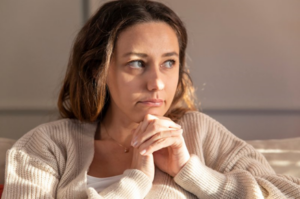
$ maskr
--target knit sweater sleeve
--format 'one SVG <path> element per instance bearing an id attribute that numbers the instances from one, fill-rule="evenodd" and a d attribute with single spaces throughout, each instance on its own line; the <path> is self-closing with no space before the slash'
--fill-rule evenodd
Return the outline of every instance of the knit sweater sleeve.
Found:
<path id="1" fill-rule="evenodd" d="M 50 153 L 35 155 L 43 151 L 36 147 L 36 145 L 28 145 L 29 141 L 30 142 L 34 140 L 30 140 L 31 135 L 28 135 L 18 141 L 13 148 L 8 151 L 6 157 L 5 182 L 4 190 L 3 194 L 2 199 L 9 199 L 13 198 L 16 199 L 43 198 L 54 199 L 56 195 L 56 191 L 59 181 L 59 176 L 57 168 L 55 164 L 56 160 Z M 35 153 L 31 153 L 31 151 L 36 151 Z"/>
<path id="2" fill-rule="evenodd" d="M 131 169 L 124 172 L 124 176 L 119 182 L 112 185 L 98 194 L 93 188 L 87 188 L 84 179 L 84 174 L 89 165 L 85 158 L 87 152 L 82 153 L 78 152 L 83 150 L 81 143 L 86 142 L 85 146 L 91 142 L 85 140 L 86 136 L 82 137 L 81 132 L 87 129 L 82 129 L 72 123 L 63 121 L 55 123 L 55 125 L 43 125 L 34 129 L 26 134 L 20 139 L 16 143 L 7 153 L 6 162 L 6 169 L 5 184 L 2 199 L 18 199 L 45 198 L 49 199 L 60 198 L 84 198 L 93 199 L 116 198 L 143 198 L 148 193 L 152 186 L 151 180 L 142 172 L 138 170 Z M 62 146 L 61 142 L 65 142 L 67 139 L 67 144 Z M 73 130 L 70 134 L 68 129 Z M 73 140 L 80 140 L 80 145 L 79 142 Z"/>
<path id="3" fill-rule="evenodd" d="M 56 198 L 57 192 L 57 187 L 59 183 L 59 178 L 57 170 L 54 169 L 37 158 L 31 156 L 20 150 L 11 149 L 7 154 L 9 162 L 7 169 L 7 173 L 5 187 L 2 199 L 9 199 L 13 198 L 15 199 L 45 198 L 52 199 Z M 124 173 L 125 177 L 121 179 L 118 183 L 116 183 L 99 193 L 96 192 L 92 187 L 87 190 L 88 199 L 120 198 L 144 198 L 151 188 L 152 184 L 151 180 L 146 175 L 139 171 L 135 170 L 126 170 Z M 67 196 L 65 197 L 72 198 Z"/>
<path id="4" fill-rule="evenodd" d="M 186 138 L 187 145 L 193 146 L 189 149 L 192 154 L 190 159 L 187 163 L 174 178 L 175 182 L 188 191 L 200 198 L 292 198 L 300 198 L 300 179 L 282 175 L 277 175 L 268 163 L 264 157 L 251 146 L 236 137 L 225 128 L 214 120 L 203 114 L 197 113 L 189 113 L 183 120 L 184 126 L 187 126 L 186 130 L 189 134 Z M 197 142 L 202 144 L 194 144 Z"/>

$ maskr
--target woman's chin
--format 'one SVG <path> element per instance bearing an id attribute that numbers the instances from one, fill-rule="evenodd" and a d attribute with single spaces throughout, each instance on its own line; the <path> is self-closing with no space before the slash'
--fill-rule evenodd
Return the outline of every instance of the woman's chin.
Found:
<path id="1" fill-rule="evenodd" d="M 135 120 L 136 122 L 140 122 L 144 120 L 145 116 L 148 114 L 161 117 L 167 112 L 165 110 L 157 109 L 150 109 L 146 110 L 138 111 L 138 114 L 135 114 Z"/>

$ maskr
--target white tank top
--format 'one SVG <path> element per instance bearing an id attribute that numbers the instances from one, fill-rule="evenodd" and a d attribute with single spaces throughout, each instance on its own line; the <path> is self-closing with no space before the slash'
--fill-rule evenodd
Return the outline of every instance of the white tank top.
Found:
<path id="1" fill-rule="evenodd" d="M 111 176 L 113 177 L 100 178 L 87 175 L 87 186 L 90 187 L 94 188 L 97 192 L 101 192 L 101 191 L 114 183 L 119 181 L 124 175 L 122 174 L 123 175 Z"/>

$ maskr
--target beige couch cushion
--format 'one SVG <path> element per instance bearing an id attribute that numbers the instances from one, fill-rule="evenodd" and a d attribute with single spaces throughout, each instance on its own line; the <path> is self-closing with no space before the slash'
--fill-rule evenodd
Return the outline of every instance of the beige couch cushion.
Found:
<path id="1" fill-rule="evenodd" d="M 291 175 L 300 178 L 300 137 L 296 137 L 298 138 L 281 139 L 275 140 L 259 140 L 247 141 L 248 143 L 252 145 L 260 152 L 264 155 L 270 164 L 274 169 L 277 172 L 275 173 Z"/>
<path id="2" fill-rule="evenodd" d="M 10 139 L 4 138 L 0 138 L 0 184 L 4 184 L 5 167 L 5 162 L 6 152 L 9 148 L 13 147 L 12 146 L 15 142 L 15 141 Z"/>

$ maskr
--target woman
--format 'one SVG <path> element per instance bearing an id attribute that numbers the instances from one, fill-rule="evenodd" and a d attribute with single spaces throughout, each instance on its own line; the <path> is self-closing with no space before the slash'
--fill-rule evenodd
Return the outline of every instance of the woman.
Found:
<path id="1" fill-rule="evenodd" d="M 68 69 L 58 102 L 59 109 L 64 119 L 39 126 L 22 137 L 7 154 L 6 181 L 3 198 L 265 198 L 300 198 L 300 180 L 289 177 L 276 175 L 263 156 L 243 141 L 237 138 L 221 125 L 207 116 L 196 111 L 192 86 L 185 63 L 185 53 L 187 42 L 187 33 L 181 21 L 173 11 L 161 3 L 149 1 L 128 0 L 108 2 L 87 22 L 77 36 L 70 59 Z"/>

